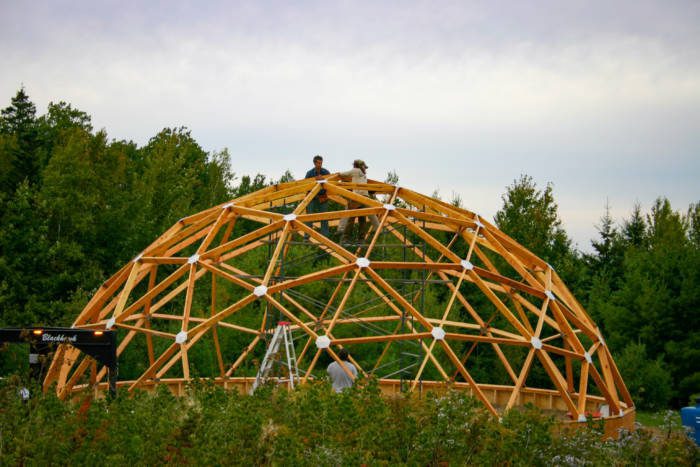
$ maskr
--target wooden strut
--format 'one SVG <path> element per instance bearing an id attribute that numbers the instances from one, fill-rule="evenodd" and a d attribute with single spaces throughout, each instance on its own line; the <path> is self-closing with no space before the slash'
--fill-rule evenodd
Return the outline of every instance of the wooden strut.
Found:
<path id="1" fill-rule="evenodd" d="M 423 354 L 412 373 L 409 388 L 416 389 L 430 363 L 448 385 L 458 375 L 491 413 L 499 413 L 470 369 L 470 357 L 478 345 L 490 345 L 512 384 L 505 411 L 519 404 L 529 374 L 536 361 L 542 366 L 569 412 L 577 419 L 585 413 L 593 384 L 615 414 L 634 404 L 597 326 L 549 265 L 475 213 L 403 188 L 372 180 L 365 184 L 342 183 L 336 173 L 319 182 L 311 179 L 274 185 L 181 219 L 103 284 L 75 320 L 74 326 L 95 329 L 110 327 L 120 330 L 119 355 L 131 350 L 138 335 L 145 339 L 144 363 L 146 370 L 128 387 L 132 389 L 166 377 L 189 381 L 193 372 L 192 347 L 208 341 L 216 363 L 216 377 L 228 378 L 241 372 L 242 363 L 256 354 L 274 309 L 304 338 L 298 340 L 297 363 L 304 367 L 301 383 L 324 374 L 317 366 L 323 353 L 342 364 L 335 349 L 352 347 L 353 363 L 363 375 L 372 374 L 391 353 L 391 342 L 416 341 Z M 67 397 L 85 378 L 94 386 L 105 378 L 106 369 L 96 367 L 74 349 L 61 346 L 50 366 L 44 384 L 45 390 L 54 382 L 60 397 Z M 326 220 L 333 228 L 341 218 L 376 215 L 380 225 L 366 236 L 366 242 L 349 248 L 323 235 L 309 225 Z M 426 298 L 426 282 L 407 298 L 391 284 L 392 271 L 422 271 L 422 278 L 437 277 L 428 287 L 446 287 L 446 303 L 425 309 L 417 304 Z M 291 258 L 310 251 L 322 251 L 328 257 L 302 276 L 284 276 L 283 264 Z M 309 214 L 305 209 L 323 187 L 339 209 Z M 383 238 L 398 241 L 406 257 L 403 261 L 380 259 Z M 332 280 L 339 282 L 326 295 L 314 295 L 311 307 L 299 298 L 307 294 L 311 284 Z M 269 244 L 272 252 L 260 273 L 250 273 L 250 265 Z M 376 357 L 362 354 L 363 345 L 385 343 Z M 257 226 L 241 235 L 236 234 L 239 218 Z M 358 189 L 379 193 L 385 202 L 358 193 Z M 227 348 L 232 335 L 241 335 L 237 349 Z M 508 347 L 526 348 L 514 358 Z M 360 203 L 358 209 L 345 209 L 349 202 Z M 296 242 L 298 236 L 307 236 L 307 242 Z M 405 315 L 412 319 L 401 327 Z M 332 345 L 320 345 L 325 337 Z M 348 309 L 360 308 L 350 316 Z"/>

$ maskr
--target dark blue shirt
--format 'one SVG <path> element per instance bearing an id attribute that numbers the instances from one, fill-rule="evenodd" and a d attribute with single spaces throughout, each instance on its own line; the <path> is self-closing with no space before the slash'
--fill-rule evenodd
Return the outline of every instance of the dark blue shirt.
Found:
<path id="1" fill-rule="evenodd" d="M 318 175 L 330 175 L 330 173 L 327 169 L 323 168 L 322 168 L 317 172 L 315 167 L 313 168 L 307 172 L 305 178 L 314 178 Z M 318 194 L 317 196 L 320 195 L 326 194 L 326 190 L 325 189 L 321 189 Z"/>

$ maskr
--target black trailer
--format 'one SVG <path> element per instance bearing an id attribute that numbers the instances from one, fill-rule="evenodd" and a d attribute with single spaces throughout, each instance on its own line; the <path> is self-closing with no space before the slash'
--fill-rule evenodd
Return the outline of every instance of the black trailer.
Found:
<path id="1" fill-rule="evenodd" d="M 0 328 L 0 345 L 6 343 L 28 343 L 30 347 L 29 359 L 30 375 L 41 382 L 45 372 L 44 364 L 55 346 L 59 344 L 67 344 L 77 348 L 108 368 L 109 391 L 112 396 L 116 395 L 116 385 L 118 370 L 116 335 L 114 331 L 51 327 L 28 327 L 24 328 Z"/>

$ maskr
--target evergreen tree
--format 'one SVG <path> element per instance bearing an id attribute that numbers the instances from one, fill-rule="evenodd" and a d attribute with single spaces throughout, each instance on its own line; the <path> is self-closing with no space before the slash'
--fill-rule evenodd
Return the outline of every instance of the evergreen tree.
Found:
<path id="1" fill-rule="evenodd" d="M 599 261 L 604 264 L 608 264 L 610 261 L 613 244 L 617 236 L 617 231 L 610 213 L 610 207 L 608 203 L 606 203 L 604 216 L 601 218 L 600 225 L 596 227 L 600 236 L 600 241 L 592 241 L 591 243 L 597 254 L 596 256 Z"/>
<path id="2" fill-rule="evenodd" d="M 554 267 L 569 286 L 575 289 L 582 278 L 582 269 L 583 263 L 577 253 L 571 246 L 571 242 L 562 225 L 558 212 L 558 207 L 554 199 L 552 185 L 548 184 L 544 190 L 539 190 L 531 176 L 521 175 L 513 184 L 507 187 L 506 192 L 502 197 L 503 205 L 494 217 L 497 227 Z"/>
<path id="3" fill-rule="evenodd" d="M 0 133 L 11 137 L 15 144 L 5 144 L 3 149 L 10 152 L 2 155 L 3 165 L 11 165 L 13 174 L 8 178 L 10 192 L 23 180 L 27 179 L 32 184 L 38 182 L 40 167 L 40 157 L 36 150 L 38 141 L 37 136 L 36 113 L 36 107 L 30 100 L 23 87 L 22 87 L 11 100 L 11 105 L 0 111 Z"/>
<path id="4" fill-rule="evenodd" d="M 690 205 L 687 216 L 688 220 L 688 233 L 690 242 L 697 248 L 700 248 L 700 203 L 696 203 Z"/>
<path id="5" fill-rule="evenodd" d="M 648 354 L 649 366 L 662 357 L 673 381 L 674 401 L 676 405 L 685 403 L 700 381 L 700 328 L 695 324 L 700 306 L 700 250 L 692 240 L 692 206 L 687 217 L 673 210 L 667 199 L 658 198 L 646 219 L 639 206 L 635 205 L 631 218 L 624 223 L 622 235 L 624 250 L 622 269 L 609 277 L 598 275 L 593 281 L 594 285 L 589 296 L 589 309 L 599 322 L 612 348 L 623 349 L 632 343 L 643 344 Z"/>
<path id="6" fill-rule="evenodd" d="M 598 280 L 598 286 L 602 285 L 599 281 L 610 281 L 609 287 L 615 288 L 622 275 L 622 270 L 624 258 L 624 248 L 622 236 L 616 227 L 613 219 L 610 213 L 610 207 L 606 202 L 605 212 L 597 228 L 599 235 L 599 240 L 592 240 L 591 244 L 595 253 L 583 256 L 590 269 L 588 280 L 591 281 Z"/>
<path id="7" fill-rule="evenodd" d="M 639 203 L 635 203 L 632 213 L 630 218 L 623 223 L 622 235 L 624 240 L 628 245 L 640 248 L 643 247 L 647 239 L 646 228 L 646 224 L 644 220 Z"/>

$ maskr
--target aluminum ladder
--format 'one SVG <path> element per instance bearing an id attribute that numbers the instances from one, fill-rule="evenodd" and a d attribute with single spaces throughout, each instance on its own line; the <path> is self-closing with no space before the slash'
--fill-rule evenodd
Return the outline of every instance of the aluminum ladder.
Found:
<path id="1" fill-rule="evenodd" d="M 250 393 L 251 394 L 262 384 L 267 380 L 273 367 L 275 362 L 279 361 L 278 356 L 280 350 L 280 346 L 284 343 L 284 351 L 286 355 L 286 365 L 289 376 L 289 387 L 293 389 L 296 383 L 299 379 L 297 362 L 293 338 L 289 322 L 284 321 L 280 321 L 275 330 L 272 337 Z"/>

